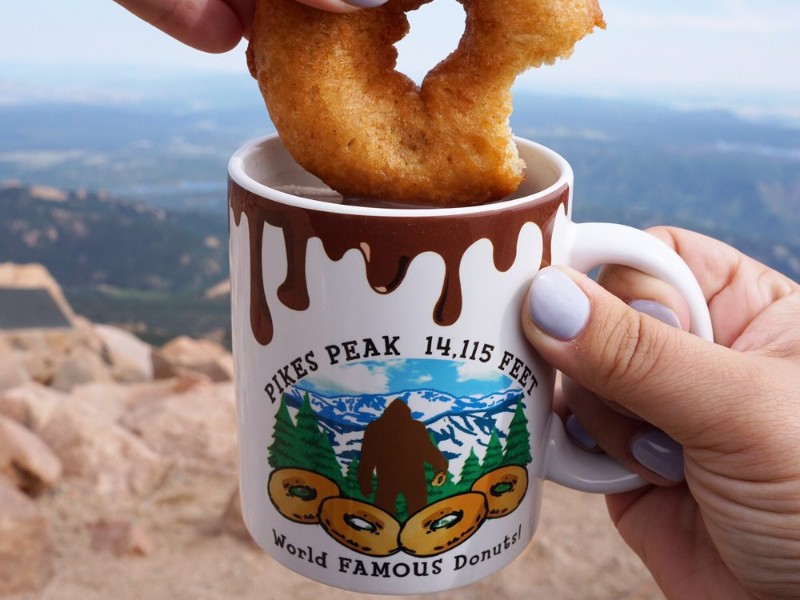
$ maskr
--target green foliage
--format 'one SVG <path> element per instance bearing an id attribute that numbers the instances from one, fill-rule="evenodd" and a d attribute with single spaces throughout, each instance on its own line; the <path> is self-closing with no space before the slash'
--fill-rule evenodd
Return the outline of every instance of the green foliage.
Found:
<path id="1" fill-rule="evenodd" d="M 481 467 L 483 475 L 501 466 L 503 459 L 503 447 L 499 437 L 497 429 L 493 428 Z"/>
<path id="2" fill-rule="evenodd" d="M 377 477 L 373 472 L 372 477 L 372 492 L 368 497 L 362 493 L 358 477 L 358 471 L 360 462 L 359 458 L 354 458 L 348 463 L 342 488 L 343 496 L 357 500 L 367 502 L 373 502 L 377 485 Z"/>
<path id="3" fill-rule="evenodd" d="M 429 504 L 458 493 L 458 487 L 453 480 L 453 476 L 449 471 L 445 471 L 445 482 L 440 486 L 435 486 L 431 483 L 438 473 L 427 463 L 425 465 L 425 476 L 427 484 L 427 495 Z"/>
<path id="4" fill-rule="evenodd" d="M 328 478 L 341 487 L 345 487 L 345 479 L 329 439 L 323 430 L 319 427 L 317 418 L 311 406 L 309 396 L 306 392 L 302 405 L 297 414 L 296 421 L 293 425 L 283 396 L 276 417 L 273 433 L 273 441 L 268 449 L 270 466 L 274 468 L 287 467 L 299 468 L 315 472 Z"/>
<path id="5" fill-rule="evenodd" d="M 463 492 L 469 490 L 474 483 L 482 474 L 481 465 L 480 460 L 474 451 L 474 448 L 470 448 L 469 454 L 463 465 L 458 484 L 458 491 Z"/>
<path id="6" fill-rule="evenodd" d="M 409 518 L 407 501 L 403 493 L 400 494 L 399 493 L 395 502 L 395 513 L 394 515 L 398 522 L 403 523 Z"/>
<path id="7" fill-rule="evenodd" d="M 279 408 L 276 414 L 274 428 L 272 437 L 273 441 L 268 450 L 268 460 L 269 464 L 273 469 L 277 469 L 296 466 L 294 450 L 292 447 L 295 433 L 295 426 L 287 409 L 285 394 L 281 399 Z"/>
<path id="8" fill-rule="evenodd" d="M 517 465 L 524 466 L 532 461 L 530 441 L 530 435 L 528 429 L 528 421 L 524 411 L 524 405 L 521 397 L 516 406 L 515 412 L 511 422 L 506 440 L 506 447 L 502 462 L 503 465 Z"/>

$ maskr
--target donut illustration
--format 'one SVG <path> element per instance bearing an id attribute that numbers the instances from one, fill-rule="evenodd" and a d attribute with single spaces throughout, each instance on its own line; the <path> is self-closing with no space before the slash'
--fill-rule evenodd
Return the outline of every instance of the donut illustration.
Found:
<path id="1" fill-rule="evenodd" d="M 338 497 L 324 500 L 319 510 L 319 522 L 328 534 L 340 543 L 359 553 L 374 556 L 389 556 L 401 550 L 398 540 L 400 532 L 400 524 L 392 515 L 375 506 L 356 500 Z"/>
<path id="2" fill-rule="evenodd" d="M 449 550 L 461 544 L 475 533 L 486 519 L 488 510 L 486 498 L 482 493 L 468 492 L 443 499 L 419 511 L 406 522 L 400 534 L 400 543 L 404 551 L 416 556 L 433 556 Z"/>
<path id="3" fill-rule="evenodd" d="M 526 493 L 528 484 L 528 478 L 526 469 L 520 466 L 512 465 L 493 470 L 479 478 L 472 486 L 471 491 L 482 493 L 486 498 L 488 506 L 488 518 L 499 518 L 507 515 L 514 511 L 520 504 Z"/>
<path id="4" fill-rule="evenodd" d="M 337 484 L 323 476 L 307 470 L 292 468 L 284 468 L 273 471 L 270 476 L 268 484 L 269 497 L 276 509 L 285 517 L 295 522 L 307 524 L 315 524 L 319 522 L 318 515 L 320 506 L 325 499 L 341 495 Z"/>

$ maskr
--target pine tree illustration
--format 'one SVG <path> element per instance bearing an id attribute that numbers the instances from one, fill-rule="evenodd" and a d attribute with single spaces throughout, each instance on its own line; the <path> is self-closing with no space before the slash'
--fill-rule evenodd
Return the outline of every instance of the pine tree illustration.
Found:
<path id="1" fill-rule="evenodd" d="M 502 463 L 504 465 L 515 465 L 524 466 L 531 462 L 532 458 L 530 442 L 530 434 L 528 430 L 528 420 L 525 414 L 525 408 L 521 398 L 517 404 L 509 429 L 506 442 L 506 448 Z"/>
<path id="2" fill-rule="evenodd" d="M 483 473 L 486 473 L 500 467 L 503 461 L 503 449 L 497 429 L 493 428 L 491 435 L 481 467 Z"/>
<path id="3" fill-rule="evenodd" d="M 344 481 L 344 477 L 341 466 L 337 459 L 330 440 L 327 434 L 324 430 L 320 430 L 318 440 L 318 451 L 315 455 L 315 471 L 327 477 L 338 484 L 341 487 Z"/>
<path id="4" fill-rule="evenodd" d="M 306 393 L 301 406 L 297 414 L 293 449 L 298 459 L 299 467 L 316 472 L 327 477 L 339 485 L 343 483 L 343 475 L 329 439 L 326 433 L 320 430 L 317 417 L 311 406 L 308 393 Z"/>
<path id="5" fill-rule="evenodd" d="M 298 466 L 295 452 L 293 448 L 293 443 L 295 435 L 295 426 L 289 413 L 286 402 L 286 396 L 282 395 L 279 408 L 276 414 L 271 444 L 268 448 L 268 463 L 274 469 Z"/>
<path id="6" fill-rule="evenodd" d="M 474 448 L 470 448 L 469 454 L 462 467 L 459 480 L 457 485 L 459 493 L 465 491 L 471 488 L 474 483 L 482 474 L 480 461 L 474 451 Z"/>

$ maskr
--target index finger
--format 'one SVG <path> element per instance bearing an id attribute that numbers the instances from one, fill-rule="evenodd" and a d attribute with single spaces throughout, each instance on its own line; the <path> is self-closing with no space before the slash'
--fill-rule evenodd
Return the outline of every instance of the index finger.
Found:
<path id="1" fill-rule="evenodd" d="M 183 43 L 203 51 L 214 53 L 226 52 L 237 45 L 246 31 L 251 15 L 239 13 L 245 3 L 237 1 L 209 0 L 115 0 L 115 2 L 133 14 Z"/>

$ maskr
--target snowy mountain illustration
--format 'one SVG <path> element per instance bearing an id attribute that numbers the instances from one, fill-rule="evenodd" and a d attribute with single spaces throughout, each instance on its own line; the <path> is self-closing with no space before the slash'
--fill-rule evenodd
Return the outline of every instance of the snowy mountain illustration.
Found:
<path id="1" fill-rule="evenodd" d="M 433 389 L 409 390 L 383 394 L 341 395 L 327 395 L 315 390 L 305 389 L 301 383 L 284 392 L 284 400 L 290 409 L 299 410 L 306 395 L 322 429 L 326 432 L 337 457 L 345 463 L 358 456 L 364 430 L 368 424 L 381 415 L 392 401 L 399 399 L 408 404 L 412 410 L 413 418 L 423 423 L 431 434 L 442 453 L 450 460 L 453 467 L 458 467 L 465 457 L 463 452 L 471 446 L 487 447 L 493 431 L 504 440 L 518 404 L 523 400 L 523 391 L 517 387 L 480 397 L 473 396 L 459 397 Z"/>

